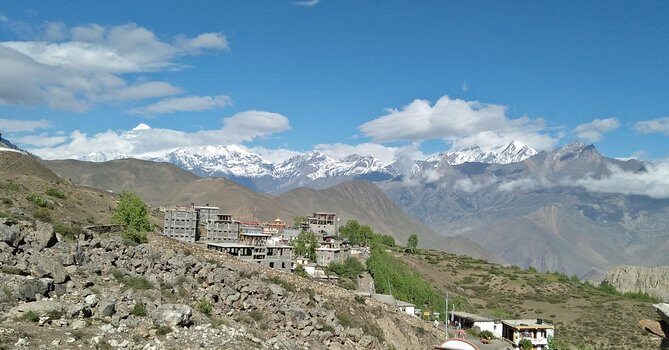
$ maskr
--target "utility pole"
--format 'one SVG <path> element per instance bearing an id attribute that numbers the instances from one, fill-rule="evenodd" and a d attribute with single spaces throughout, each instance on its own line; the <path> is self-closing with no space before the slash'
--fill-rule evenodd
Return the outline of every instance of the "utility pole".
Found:
<path id="1" fill-rule="evenodd" d="M 448 323 L 449 319 L 448 314 L 448 304 L 449 294 L 450 293 L 446 292 L 446 298 L 445 317 L 445 321 L 446 339 L 450 338 L 449 337 L 448 332 Z"/>

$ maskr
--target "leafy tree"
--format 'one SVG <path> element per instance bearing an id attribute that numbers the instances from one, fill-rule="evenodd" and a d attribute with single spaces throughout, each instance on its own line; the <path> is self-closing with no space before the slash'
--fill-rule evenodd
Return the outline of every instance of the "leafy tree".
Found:
<path id="1" fill-rule="evenodd" d="M 532 342 L 528 339 L 525 338 L 525 339 L 520 340 L 518 344 L 520 349 L 525 350 L 531 350 L 533 347 Z"/>
<path id="2" fill-rule="evenodd" d="M 374 239 L 373 240 L 378 243 L 391 247 L 395 246 L 395 241 L 394 237 L 387 235 L 375 235 Z"/>
<path id="3" fill-rule="evenodd" d="M 297 256 L 302 256 L 308 259 L 313 262 L 317 261 L 316 260 L 316 249 L 318 245 L 318 241 L 315 234 L 312 232 L 302 231 L 296 238 L 293 242 L 294 251 Z"/>
<path id="4" fill-rule="evenodd" d="M 391 294 L 397 299 L 409 302 L 426 310 L 438 311 L 443 314 L 445 310 L 445 301 L 442 295 L 426 280 L 415 271 L 411 270 L 408 266 L 387 252 L 384 245 L 378 244 L 373 244 L 371 250 L 370 255 L 367 261 L 367 267 L 374 280 L 376 289 L 378 293 Z"/>
<path id="5" fill-rule="evenodd" d="M 352 245 L 367 246 L 376 235 L 370 226 L 366 225 L 361 225 L 355 220 L 349 220 L 344 226 L 340 227 L 339 232 L 340 235 L 348 239 Z"/>
<path id="6" fill-rule="evenodd" d="M 418 244 L 418 237 L 416 234 L 412 234 L 408 239 L 408 245 L 409 249 L 413 252 L 415 252 Z"/>
<path id="7" fill-rule="evenodd" d="M 294 227 L 298 227 L 303 223 L 308 221 L 308 218 L 305 216 L 295 216 L 294 218 L 293 216 L 293 221 Z"/>
<path id="8" fill-rule="evenodd" d="M 148 207 L 138 195 L 129 191 L 122 191 L 120 195 L 119 203 L 113 215 L 112 220 L 115 223 L 124 225 L 129 228 L 142 232 L 148 231 L 153 229 L 153 225 L 149 222 Z"/>
<path id="9" fill-rule="evenodd" d="M 343 263 L 331 263 L 328 267 L 328 271 L 334 273 L 338 276 L 344 278 L 348 278 L 352 280 L 357 280 L 358 275 L 360 275 L 365 269 L 358 259 L 352 257 L 348 257 Z"/>

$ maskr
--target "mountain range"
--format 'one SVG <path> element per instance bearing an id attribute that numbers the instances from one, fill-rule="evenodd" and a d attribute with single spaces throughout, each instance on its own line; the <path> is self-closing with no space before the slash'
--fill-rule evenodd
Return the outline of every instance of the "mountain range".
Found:
<path id="1" fill-rule="evenodd" d="M 401 159 L 386 164 L 373 156 L 351 155 L 338 159 L 317 151 L 302 153 L 281 162 L 272 163 L 255 154 L 235 145 L 178 149 L 150 160 L 174 164 L 199 177 L 212 179 L 223 177 L 256 191 L 272 195 L 267 197 L 277 200 L 283 192 L 303 191 L 302 201 L 315 195 L 308 190 L 322 190 L 354 180 L 370 180 L 403 211 L 441 237 L 455 237 L 472 240 L 503 261 L 523 267 L 531 266 L 544 271 L 558 271 L 590 277 L 600 275 L 612 266 L 623 264 L 648 266 L 669 265 L 669 255 L 662 253 L 669 248 L 669 235 L 664 229 L 669 223 L 669 199 L 600 190 L 590 186 L 617 173 L 642 174 L 648 171 L 647 164 L 637 160 L 620 160 L 604 156 L 592 145 L 573 142 L 555 150 L 538 152 L 527 145 L 514 141 L 500 147 L 490 149 L 478 147 L 436 154 L 422 160 Z M 88 173 L 70 164 L 62 172 L 80 172 L 74 176 L 80 178 Z M 360 210 L 373 210 L 373 205 L 362 205 Z M 189 193 L 199 193 L 193 187 Z"/>

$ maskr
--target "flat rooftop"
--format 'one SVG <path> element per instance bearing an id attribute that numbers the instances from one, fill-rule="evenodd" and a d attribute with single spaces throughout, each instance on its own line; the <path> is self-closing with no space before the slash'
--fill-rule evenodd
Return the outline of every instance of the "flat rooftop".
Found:
<path id="1" fill-rule="evenodd" d="M 245 236 L 263 237 L 272 237 L 270 236 L 272 235 L 263 233 L 255 232 L 241 232 L 238 234 Z"/>
<path id="2" fill-rule="evenodd" d="M 514 328 L 519 329 L 553 329 L 554 326 L 545 322 L 539 323 L 537 319 L 521 319 L 517 320 L 502 320 L 502 323 Z"/>
<path id="3" fill-rule="evenodd" d="M 220 243 L 214 242 L 212 243 L 207 243 L 207 247 L 211 246 L 223 248 L 255 248 L 254 246 L 250 245 L 243 244 L 237 243 Z"/>
<path id="4" fill-rule="evenodd" d="M 466 312 L 460 311 L 451 311 L 450 314 L 452 314 L 457 317 L 473 321 L 474 322 L 485 322 L 494 321 L 492 320 L 494 319 L 483 316 Z"/>

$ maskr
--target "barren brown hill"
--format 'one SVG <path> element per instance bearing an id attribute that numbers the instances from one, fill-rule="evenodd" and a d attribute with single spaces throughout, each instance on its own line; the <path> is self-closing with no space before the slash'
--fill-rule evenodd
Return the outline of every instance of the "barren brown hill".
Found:
<path id="1" fill-rule="evenodd" d="M 187 205 L 192 202 L 219 206 L 222 210 L 230 213 L 241 220 L 271 220 L 278 217 L 291 224 L 293 217 L 307 215 L 314 211 L 330 211 L 338 213 L 343 223 L 351 219 L 370 225 L 376 231 L 394 236 L 401 243 L 405 243 L 409 235 L 418 233 L 420 246 L 437 247 L 446 251 L 496 261 L 500 260 L 469 239 L 458 237 L 444 237 L 414 220 L 397 207 L 386 195 L 373 184 L 363 181 L 350 181 L 322 190 L 315 190 L 303 188 L 293 190 L 275 197 L 256 192 L 224 178 L 213 178 L 201 179 L 171 164 L 129 159 L 97 163 L 67 160 L 61 161 L 45 161 L 44 163 L 60 175 L 77 183 L 114 191 L 127 189 L 135 191 L 155 206 L 164 205 Z"/>

